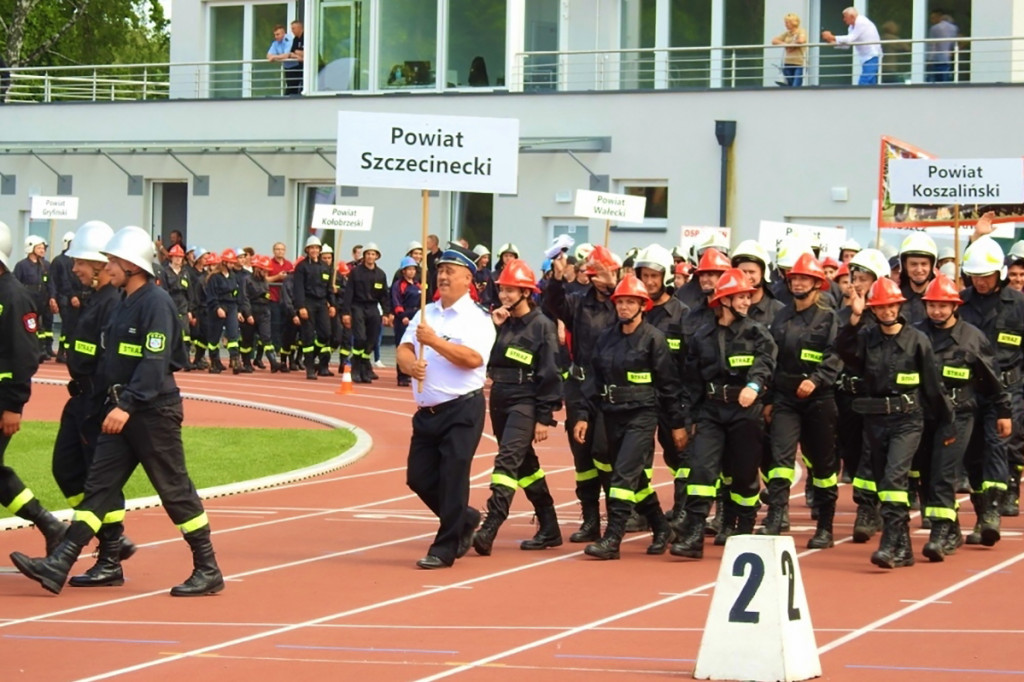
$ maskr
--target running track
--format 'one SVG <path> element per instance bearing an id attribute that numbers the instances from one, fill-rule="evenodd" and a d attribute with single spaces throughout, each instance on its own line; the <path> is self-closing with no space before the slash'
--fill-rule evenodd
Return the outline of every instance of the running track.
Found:
<path id="1" fill-rule="evenodd" d="M 527 502 L 520 494 L 489 558 L 470 553 L 450 570 L 428 572 L 415 568 L 437 525 L 403 483 L 413 401 L 407 389 L 394 388 L 394 370 L 381 370 L 382 380 L 349 396 L 336 396 L 337 378 L 309 383 L 300 376 L 180 374 L 183 391 L 279 404 L 343 419 L 365 428 L 375 441 L 369 456 L 333 474 L 283 487 L 208 501 L 215 545 L 229 585 L 219 596 L 172 600 L 166 591 L 189 574 L 188 549 L 160 508 L 129 512 L 126 528 L 141 550 L 125 566 L 125 586 L 87 590 L 68 588 L 57 598 L 8 568 L 0 571 L 0 667 L 6 680 L 251 680 L 255 679 L 508 680 L 681 679 L 691 675 L 722 552 L 709 544 L 701 563 L 643 554 L 650 535 L 629 535 L 620 561 L 602 562 L 584 557 L 576 544 L 542 552 L 521 552 L 516 543 L 533 534 Z M 1003 541 L 992 549 L 965 547 L 942 564 L 930 564 L 919 556 L 927 531 L 914 533 L 918 565 L 886 573 L 867 560 L 878 542 L 857 546 L 849 542 L 854 510 L 848 487 L 842 487 L 836 523 L 837 547 L 820 553 L 801 550 L 814 526 L 799 494 L 792 501 L 794 535 L 824 675 L 828 680 L 985 680 L 1024 675 L 1018 651 L 1024 550 L 1019 519 L 1004 519 Z M 578 521 L 571 462 L 561 429 L 539 450 L 567 537 Z M 487 428 L 473 468 L 471 503 L 484 506 L 495 447 Z M 14 549 L 39 554 L 42 542 L 34 528 L 0 532 L 0 563 Z M 219 406 L 193 403 L 186 408 L 186 423 L 216 422 Z M 664 501 L 669 479 L 660 461 L 655 478 Z M 243 425 L 266 423 L 265 412 L 243 415 Z M 60 379 L 63 368 L 46 364 L 39 376 Z M 56 408 L 29 404 L 28 419 Z M 238 409 L 227 408 L 221 419 L 227 424 L 240 418 Z M 91 565 L 92 557 L 82 556 L 76 573 Z"/>

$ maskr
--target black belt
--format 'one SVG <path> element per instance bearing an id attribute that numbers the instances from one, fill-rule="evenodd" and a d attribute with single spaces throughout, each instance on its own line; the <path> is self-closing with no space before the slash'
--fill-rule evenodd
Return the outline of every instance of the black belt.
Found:
<path id="1" fill-rule="evenodd" d="M 951 401 L 955 410 L 956 409 L 973 408 L 975 404 L 975 394 L 973 388 L 968 385 L 948 389 L 947 394 Z"/>
<path id="2" fill-rule="evenodd" d="M 838 379 L 837 386 L 840 391 L 853 395 L 857 395 L 863 391 L 863 380 L 861 377 L 845 374 Z"/>
<path id="3" fill-rule="evenodd" d="M 477 389 L 458 397 L 432 406 L 422 406 L 418 407 L 418 411 L 425 411 L 431 414 L 437 414 L 479 395 L 482 393 L 482 389 Z"/>
<path id="4" fill-rule="evenodd" d="M 730 385 L 716 384 L 709 382 L 706 386 L 706 395 L 709 399 L 724 402 L 738 402 L 740 393 L 744 387 Z"/>
<path id="5" fill-rule="evenodd" d="M 568 373 L 571 378 L 578 381 L 584 381 L 586 373 L 583 367 L 574 363 L 570 367 Z"/>
<path id="6" fill-rule="evenodd" d="M 514 368 L 495 367 L 488 370 L 487 374 L 495 383 L 518 384 L 523 384 L 532 383 L 534 378 L 533 370 Z"/>
<path id="7" fill-rule="evenodd" d="M 83 394 L 88 395 L 92 394 L 94 385 L 93 381 L 91 377 L 83 377 L 78 379 L 73 379 L 68 382 L 67 387 L 68 392 L 71 397 L 75 397 Z"/>
<path id="8" fill-rule="evenodd" d="M 1006 387 L 1016 384 L 1021 380 L 1021 376 L 1019 368 L 1015 367 L 1001 372 L 1001 379 Z"/>
<path id="9" fill-rule="evenodd" d="M 851 406 L 854 412 L 864 415 L 884 415 L 915 412 L 919 408 L 917 395 L 912 394 L 900 394 L 895 396 L 877 397 L 867 397 L 854 399 Z"/>
<path id="10" fill-rule="evenodd" d="M 644 401 L 655 397 L 655 390 L 653 386 L 646 385 L 638 386 L 624 386 L 606 385 L 601 396 L 606 403 L 613 404 Z"/>

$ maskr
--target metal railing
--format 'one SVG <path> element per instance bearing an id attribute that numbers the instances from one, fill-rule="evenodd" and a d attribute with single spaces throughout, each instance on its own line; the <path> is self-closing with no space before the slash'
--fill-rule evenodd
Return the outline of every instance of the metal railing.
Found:
<path id="1" fill-rule="evenodd" d="M 622 49 L 516 53 L 506 89 L 516 92 L 546 92 L 751 88 L 774 87 L 783 81 L 783 46 L 742 45 L 715 47 Z M 263 60 L 223 61 L 44 67 L 22 67 L 0 70 L 0 97 L 9 102 L 122 101 L 170 99 L 254 98 L 280 96 L 285 91 L 281 65 Z M 961 39 L 956 42 L 950 83 L 1024 83 L 1024 36 Z M 885 84 L 911 84 L 928 82 L 928 52 L 944 40 L 880 40 L 883 51 L 880 79 Z M 852 52 L 827 43 L 807 43 L 804 86 L 847 85 L 855 83 L 860 72 Z M 441 93 L 449 88 L 440 80 L 435 86 L 417 89 Z M 374 92 L 378 94 L 407 91 L 388 87 Z"/>

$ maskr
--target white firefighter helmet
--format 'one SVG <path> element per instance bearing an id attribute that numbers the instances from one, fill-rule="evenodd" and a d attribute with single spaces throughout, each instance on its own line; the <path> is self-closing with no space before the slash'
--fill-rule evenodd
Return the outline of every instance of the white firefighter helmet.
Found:
<path id="1" fill-rule="evenodd" d="M 101 251 L 103 255 L 119 258 L 139 267 L 151 276 L 154 274 L 153 262 L 156 257 L 155 247 L 149 234 L 141 228 L 136 226 L 127 226 L 117 231 Z"/>
<path id="2" fill-rule="evenodd" d="M 671 253 L 661 245 L 657 244 L 652 244 L 640 250 L 639 250 L 634 259 L 634 268 L 639 277 L 639 268 L 647 268 L 661 272 L 664 276 L 664 281 L 666 286 L 673 284 L 674 280 L 673 258 Z"/>
<path id="3" fill-rule="evenodd" d="M 891 270 L 888 259 L 881 251 L 871 248 L 862 250 L 855 255 L 848 264 L 851 269 L 856 267 L 871 273 L 878 279 L 891 275 Z"/>
<path id="4" fill-rule="evenodd" d="M 971 244 L 965 251 L 962 270 L 965 274 L 975 276 L 982 276 L 994 273 L 1000 273 L 1000 280 L 1006 276 L 1005 258 L 1002 249 L 996 241 L 988 235 L 984 235 Z"/>
<path id="5" fill-rule="evenodd" d="M 313 246 L 322 247 L 322 243 L 320 239 L 315 235 L 310 235 L 305 242 L 304 249 L 307 249 Z"/>
<path id="6" fill-rule="evenodd" d="M 788 237 L 781 240 L 778 247 L 776 257 L 776 264 L 779 268 L 788 269 L 792 268 L 801 255 L 806 253 L 814 255 L 812 247 L 807 241 L 794 237 Z"/>
<path id="7" fill-rule="evenodd" d="M 770 259 L 766 250 L 762 244 L 756 240 L 743 240 L 736 248 L 731 255 L 731 259 L 733 267 L 737 267 L 741 262 L 752 260 L 761 264 L 762 268 L 764 282 L 770 282 L 770 278 L 769 269 Z"/>
<path id="8" fill-rule="evenodd" d="M 97 262 L 107 262 L 107 257 L 103 253 L 114 234 L 113 230 L 107 223 L 97 220 L 91 220 L 82 224 L 73 235 L 71 247 L 67 250 L 66 255 L 71 258 Z"/>
<path id="9" fill-rule="evenodd" d="M 938 250 L 933 238 L 922 232 L 914 232 L 906 237 L 901 244 L 899 254 L 901 262 L 905 256 L 913 255 L 918 256 L 932 257 L 933 263 L 938 257 Z"/>
<path id="10" fill-rule="evenodd" d="M 29 235 L 24 242 L 24 250 L 26 255 L 32 253 L 37 246 L 41 244 L 45 246 L 48 243 L 42 237 L 35 235 Z"/>

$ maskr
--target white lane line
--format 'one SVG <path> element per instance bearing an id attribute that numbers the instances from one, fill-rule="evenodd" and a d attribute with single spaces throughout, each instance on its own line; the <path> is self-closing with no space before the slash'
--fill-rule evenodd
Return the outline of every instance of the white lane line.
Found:
<path id="1" fill-rule="evenodd" d="M 1024 553 L 1020 553 L 1004 561 L 979 572 L 967 578 L 906 607 L 866 625 L 823 646 L 818 649 L 820 655 L 877 630 L 888 624 L 935 602 L 1019 562 L 1024 559 Z"/>

